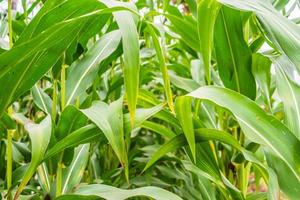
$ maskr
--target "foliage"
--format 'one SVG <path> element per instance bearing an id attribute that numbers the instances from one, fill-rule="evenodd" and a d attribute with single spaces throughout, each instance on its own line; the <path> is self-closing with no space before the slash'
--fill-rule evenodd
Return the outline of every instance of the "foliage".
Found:
<path id="1" fill-rule="evenodd" d="M 299 102 L 300 36 L 299 19 L 290 16 L 300 10 L 300 2 L 296 0 L 276 0 L 272 1 L 258 0 L 141 0 L 129 2 L 109 0 L 38 0 L 31 2 L 23 0 L 21 11 L 14 9 L 15 0 L 0 1 L 8 10 L 0 15 L 0 197 L 7 199 L 55 199 L 59 200 L 76 199 L 153 199 L 164 200 L 194 199 L 205 200 L 300 199 L 300 106 Z"/>

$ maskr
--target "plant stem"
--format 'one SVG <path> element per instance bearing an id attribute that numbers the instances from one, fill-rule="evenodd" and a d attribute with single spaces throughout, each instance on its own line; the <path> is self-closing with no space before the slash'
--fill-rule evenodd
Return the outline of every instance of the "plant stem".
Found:
<path id="1" fill-rule="evenodd" d="M 63 111 L 65 107 L 65 70 L 66 66 L 67 65 L 63 64 L 61 70 L 61 111 Z"/>
<path id="2" fill-rule="evenodd" d="M 52 104 L 52 112 L 51 114 L 53 122 L 55 122 L 56 116 L 56 112 L 57 96 L 57 80 L 54 79 L 53 82 L 53 95 L 52 99 L 53 97 Z"/>
<path id="3" fill-rule="evenodd" d="M 63 163 L 62 165 L 63 152 L 60 157 L 60 159 L 58 163 L 57 173 L 56 186 L 56 197 L 60 196 L 62 193 L 62 173 Z"/>
<path id="4" fill-rule="evenodd" d="M 56 197 L 61 195 L 62 193 L 62 174 L 63 164 L 62 160 L 63 160 L 64 151 L 62 151 L 60 157 L 57 168 L 57 172 L 56 189 Z M 63 55 L 63 63 L 61 69 L 61 112 L 64 110 L 65 106 L 65 71 L 66 67 L 65 62 L 65 52 Z"/>
<path id="5" fill-rule="evenodd" d="M 7 173 L 6 171 L 7 177 L 7 191 L 8 189 L 7 199 L 10 200 L 12 199 L 12 196 L 10 190 L 12 183 L 12 144 L 13 130 L 8 130 L 7 133 L 7 147 L 6 151 L 7 155 Z"/>
<path id="6" fill-rule="evenodd" d="M 7 199 L 10 200 L 12 199 L 11 189 L 12 183 L 12 141 L 14 130 L 9 129 L 8 131 L 7 129 L 7 144 L 6 148 L 7 164 L 6 172 L 7 180 Z M 8 0 L 8 23 L 9 33 L 8 31 L 9 37 L 9 47 L 12 48 L 13 44 L 13 36 L 12 21 L 11 10 L 12 4 L 11 0 Z M 11 117 L 13 113 L 13 109 L 11 105 L 8 109 L 8 115 Z"/>

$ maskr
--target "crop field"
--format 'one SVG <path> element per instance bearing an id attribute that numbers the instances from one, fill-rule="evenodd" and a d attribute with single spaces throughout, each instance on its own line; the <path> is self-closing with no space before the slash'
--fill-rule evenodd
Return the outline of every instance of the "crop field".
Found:
<path id="1" fill-rule="evenodd" d="M 153 200 L 300 200 L 300 0 L 90 0 L 0 0 L 0 200 Z"/>

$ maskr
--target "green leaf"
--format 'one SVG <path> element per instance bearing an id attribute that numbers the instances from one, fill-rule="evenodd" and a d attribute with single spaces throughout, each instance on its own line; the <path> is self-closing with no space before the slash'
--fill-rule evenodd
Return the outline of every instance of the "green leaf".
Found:
<path id="1" fill-rule="evenodd" d="M 191 111 L 192 103 L 192 98 L 187 96 L 179 96 L 181 97 L 177 97 L 175 103 L 175 108 L 176 116 L 180 123 L 183 130 L 183 132 L 188 142 L 194 160 L 196 163 L 196 157 L 195 140 L 195 136 L 194 132 L 192 110 Z"/>
<path id="2" fill-rule="evenodd" d="M 267 154 L 266 157 L 269 165 L 275 172 L 276 173 L 280 188 L 288 198 L 293 200 L 297 200 L 300 194 L 299 187 L 300 189 L 300 183 L 298 177 L 295 177 L 292 170 L 284 163 L 284 161 L 279 158 L 275 156 L 272 156 L 272 154 Z M 272 189 L 274 194 L 273 193 L 273 197 L 275 193 L 277 188 L 273 188 L 275 189 Z M 273 182 L 272 184 L 276 187 L 277 187 L 276 184 L 278 184 Z"/>
<path id="3" fill-rule="evenodd" d="M 177 87 L 186 91 L 190 92 L 198 88 L 199 86 L 199 84 L 195 81 L 192 79 L 185 78 L 178 76 L 173 73 L 169 73 L 170 77 L 171 83 Z"/>
<path id="4" fill-rule="evenodd" d="M 271 4 L 270 1 L 254 0 L 218 0 L 222 3 L 234 7 L 238 9 L 249 11 L 253 11 L 257 16 L 267 36 L 272 42 L 280 51 L 281 53 L 286 55 L 295 65 L 300 72 L 300 57 L 299 53 L 300 47 L 300 27 L 296 24 L 280 14 Z"/>
<path id="5" fill-rule="evenodd" d="M 69 134 L 76 130 L 77 130 L 85 125 L 88 120 L 87 120 L 86 116 L 79 111 L 78 110 L 77 108 L 71 105 L 69 106 L 68 106 L 63 110 L 61 114 L 55 130 L 55 136 L 58 141 L 59 141 L 65 137 Z"/>
<path id="6" fill-rule="evenodd" d="M 99 197 L 91 195 L 87 196 L 88 195 L 80 195 L 72 194 L 68 194 L 66 195 L 62 195 L 54 199 L 57 200 L 72 200 L 74 199 L 79 200 L 99 200 Z"/>
<path id="7" fill-rule="evenodd" d="M 31 89 L 31 90 L 34 102 L 41 110 L 48 114 L 51 114 L 52 108 L 52 101 L 50 97 L 40 88 L 36 85 Z"/>
<path id="8" fill-rule="evenodd" d="M 216 19 L 217 18 L 220 6 L 217 0 L 202 0 L 198 3 L 197 12 L 197 20 L 198 32 L 200 44 L 200 52 L 202 56 L 205 68 L 205 74 L 207 82 L 210 83 L 211 81 L 210 73 L 211 63 L 211 56 L 213 43 L 214 27 Z"/>
<path id="9" fill-rule="evenodd" d="M 57 23 L 39 34 L 35 37 L 27 41 L 15 46 L 10 50 L 0 55 L 0 84 L 6 84 L 7 87 L 0 87 L 0 113 L 3 113 L 10 103 L 30 88 L 52 67 L 62 54 L 65 49 L 69 46 L 74 39 L 79 33 L 81 28 L 87 21 L 95 16 L 120 10 L 129 9 L 122 7 L 113 7 L 99 10 Z M 37 71 L 35 68 L 39 66 Z"/>
<path id="10" fill-rule="evenodd" d="M 172 131 L 164 126 L 158 123 L 153 122 L 149 121 L 145 121 L 141 126 L 143 128 L 150 130 L 159 134 L 166 138 L 170 139 L 176 136 L 176 134 Z"/>
<path id="11" fill-rule="evenodd" d="M 138 108 L 136 112 L 135 119 L 135 128 L 138 127 L 139 127 L 148 119 L 156 114 L 162 110 L 164 106 L 163 104 L 160 104 L 150 108 Z M 131 128 L 130 119 L 130 114 L 125 114 L 124 117 L 124 123 L 125 133 L 130 132 Z"/>
<path id="12" fill-rule="evenodd" d="M 160 43 L 157 34 L 156 36 L 155 28 L 153 24 L 148 23 L 147 25 L 150 34 L 152 38 L 153 42 L 157 55 L 159 61 L 160 69 L 161 70 L 164 84 L 165 93 L 169 107 L 172 112 L 174 112 L 174 107 L 172 93 L 170 83 L 169 75 L 167 69 L 168 71 L 166 64 L 165 55 L 164 55 L 162 47 Z"/>
<path id="13" fill-rule="evenodd" d="M 134 126 L 134 122 L 136 107 L 138 96 L 139 83 L 140 59 L 139 41 L 139 37 L 136 26 L 134 17 L 131 12 L 126 11 L 114 12 L 114 16 L 119 27 L 121 33 L 123 50 L 124 60 L 124 65 L 123 69 L 124 75 L 124 80 L 126 92 L 126 98 L 128 102 L 128 109 L 129 109 L 132 127 Z M 126 4 L 122 2 L 107 0 L 102 0 L 102 2 L 109 7 L 116 6 L 126 6 Z"/>
<path id="14" fill-rule="evenodd" d="M 252 99 L 255 99 L 256 95 L 256 86 L 254 78 L 251 72 L 252 53 L 248 46 L 244 40 L 242 19 L 239 11 L 234 10 L 230 8 L 223 6 L 220 10 L 215 26 L 214 40 L 217 63 L 218 68 L 220 77 L 226 87 L 239 92 L 247 96 Z"/>
<path id="15" fill-rule="evenodd" d="M 51 120 L 50 116 L 47 116 L 40 124 L 36 124 L 32 123 L 25 124 L 25 128 L 29 134 L 31 141 L 31 153 L 32 151 L 31 161 L 29 166 L 26 171 L 15 195 L 14 199 L 17 199 L 26 185 L 33 175 L 38 166 L 43 159 L 48 145 L 50 141 L 51 133 Z"/>
<path id="16" fill-rule="evenodd" d="M 197 27 L 194 25 L 198 23 L 197 22 L 194 18 L 190 17 L 191 18 L 185 17 L 187 18 L 182 18 L 182 16 L 178 16 L 171 14 L 165 14 L 165 15 L 171 22 L 173 26 L 174 27 L 172 27 L 177 34 L 179 34 L 183 42 L 185 43 L 194 50 L 199 52 L 200 50 L 200 45 L 199 37 L 196 37 L 195 34 L 198 35 Z"/>
<path id="17" fill-rule="evenodd" d="M 268 169 L 269 178 L 268 193 L 268 199 L 271 200 L 277 200 L 281 198 L 279 198 L 280 192 L 280 190 L 276 174 L 275 173 L 272 169 Z"/>
<path id="18" fill-rule="evenodd" d="M 78 146 L 76 145 L 87 143 L 97 138 L 102 134 L 98 127 L 97 127 L 93 124 L 89 124 L 91 125 L 87 125 L 74 131 L 59 141 L 52 147 L 48 150 L 43 160 L 45 161 L 60 152 L 68 148 Z"/>
<path id="19" fill-rule="evenodd" d="M 80 183 L 82 177 L 88 161 L 89 156 L 89 149 L 90 145 L 88 144 L 85 144 L 81 145 L 75 149 L 75 155 L 69 167 L 63 171 L 63 177 L 62 194 L 71 192 L 74 187 L 78 184 Z"/>
<path id="20" fill-rule="evenodd" d="M 188 95 L 193 97 L 214 102 L 214 103 L 231 111 L 238 121 L 245 135 L 252 141 L 260 144 L 267 150 L 275 156 L 281 159 L 290 170 L 298 181 L 300 183 L 299 179 L 300 159 L 297 153 L 300 149 L 300 142 L 282 123 L 272 116 L 265 113 L 256 103 L 245 97 L 231 90 L 223 88 L 211 86 L 205 86 L 207 87 L 202 87 L 191 93 Z"/>
<path id="21" fill-rule="evenodd" d="M 227 133 L 226 132 L 213 129 L 208 129 L 205 128 L 201 129 L 195 129 L 195 141 L 197 142 L 201 142 L 210 140 L 214 140 L 219 141 L 232 146 L 238 150 L 242 151 L 242 148 L 238 142 L 238 141 L 233 138 L 232 136 Z M 185 138 L 184 134 L 180 134 L 173 138 L 162 146 L 159 150 L 154 153 L 151 157 L 143 171 L 145 171 L 150 167 L 158 160 L 163 156 L 169 152 L 174 151 L 183 146 L 188 145 L 187 139 Z"/>
<path id="22" fill-rule="evenodd" d="M 66 81 L 66 105 L 69 105 L 71 103 L 87 89 L 92 83 L 97 75 L 99 64 L 116 50 L 121 40 L 120 31 L 116 30 L 106 34 L 101 37 L 87 52 L 82 59 L 78 60 L 71 65 L 69 71 L 68 77 Z"/>
<path id="23" fill-rule="evenodd" d="M 294 66 L 288 59 L 283 56 L 281 57 L 275 61 L 276 71 L 276 84 L 278 92 L 280 98 L 283 102 L 284 108 L 285 120 L 287 125 L 299 140 L 300 138 L 300 105 L 299 101 L 300 97 L 300 86 L 293 81 L 290 77 L 286 71 L 290 68 Z"/>
<path id="24" fill-rule="evenodd" d="M 103 102 L 95 102 L 90 108 L 79 110 L 84 114 L 94 123 L 96 124 L 106 137 L 112 148 L 116 154 L 120 162 L 125 169 L 125 174 L 128 179 L 128 168 L 127 151 L 125 145 L 124 133 L 123 122 L 123 111 L 122 113 L 123 97 L 118 100 L 113 102 L 109 105 Z"/>
<path id="25" fill-rule="evenodd" d="M 132 197 L 143 196 L 149 197 L 158 200 L 182 200 L 181 198 L 174 194 L 166 190 L 157 187 L 151 186 L 143 187 L 134 189 L 124 190 L 126 189 L 121 189 L 107 185 L 98 184 L 94 184 L 94 185 L 81 186 L 76 192 L 77 194 L 86 195 L 96 195 L 102 198 L 109 200 L 124 200 Z"/>
<path id="26" fill-rule="evenodd" d="M 256 53 L 252 55 L 252 72 L 256 80 L 258 86 L 261 90 L 266 99 L 269 104 L 270 107 L 271 105 L 270 100 L 271 96 L 270 92 L 271 76 L 270 68 L 272 63 L 269 58 L 266 57 L 261 54 L 257 53 Z"/>
<path id="27" fill-rule="evenodd" d="M 166 143 L 152 155 L 150 159 L 147 163 L 143 171 L 145 171 L 155 163 L 155 162 L 168 153 L 177 149 L 187 144 L 187 141 L 184 135 L 182 134 L 173 138 L 169 141 Z"/>
<path id="28" fill-rule="evenodd" d="M 49 193 L 50 191 L 51 186 L 50 181 L 50 179 L 47 166 L 45 163 L 42 163 L 42 164 L 38 166 L 37 171 L 38 179 L 41 186 L 43 190 Z"/>

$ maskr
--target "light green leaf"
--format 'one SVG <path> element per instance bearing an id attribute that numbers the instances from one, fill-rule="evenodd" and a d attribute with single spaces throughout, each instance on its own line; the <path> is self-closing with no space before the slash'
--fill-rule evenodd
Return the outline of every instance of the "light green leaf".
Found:
<path id="1" fill-rule="evenodd" d="M 266 99 L 269 104 L 270 107 L 271 105 L 270 100 L 271 94 L 270 94 L 271 74 L 270 70 L 271 66 L 271 62 L 270 59 L 266 57 L 261 54 L 257 53 L 256 53 L 252 55 L 252 72 L 256 80 L 258 86 L 261 90 Z"/>
<path id="2" fill-rule="evenodd" d="M 77 194 L 86 195 L 95 195 L 108 200 L 124 200 L 133 197 L 141 196 L 145 196 L 150 197 L 157 200 L 182 200 L 181 198 L 174 194 L 166 190 L 156 187 L 150 186 L 133 189 L 129 189 L 127 190 L 114 187 L 107 185 L 96 184 L 92 185 L 82 186 L 76 191 Z"/>
<path id="3" fill-rule="evenodd" d="M 42 89 L 35 85 L 32 89 L 32 93 L 33 99 L 36 105 L 47 114 L 51 114 L 52 106 L 52 101 L 51 99 Z"/>
<path id="4" fill-rule="evenodd" d="M 293 81 L 288 75 L 285 70 L 287 70 L 292 67 L 293 67 L 293 65 L 289 60 L 282 56 L 275 61 L 276 71 L 276 84 L 279 96 L 283 102 L 284 108 L 285 120 L 287 125 L 299 140 L 300 138 L 300 101 L 299 103 L 300 95 L 300 86 Z"/>
<path id="5" fill-rule="evenodd" d="M 97 128 L 94 124 L 90 124 L 76 130 L 69 134 L 61 140 L 59 141 L 52 147 L 48 150 L 43 160 L 45 160 L 45 161 L 58 153 L 68 148 L 78 146 L 76 145 L 87 143 L 97 138 L 102 134 L 98 127 Z"/>
<path id="6" fill-rule="evenodd" d="M 210 73 L 211 63 L 211 56 L 213 43 L 214 27 L 216 19 L 217 18 L 220 6 L 217 0 L 202 0 L 198 2 L 197 13 L 197 19 L 198 33 L 200 44 L 200 52 L 202 56 L 205 68 L 205 74 L 207 82 L 210 83 L 211 81 Z"/>
<path id="7" fill-rule="evenodd" d="M 123 113 L 122 109 L 123 101 L 123 97 L 118 100 L 113 102 L 109 105 L 103 102 L 95 102 L 90 108 L 79 110 L 84 114 L 94 123 L 96 124 L 106 137 L 112 148 L 116 154 L 120 162 L 125 169 L 125 174 L 128 179 L 128 168 L 127 151 L 125 145 L 124 133 L 123 124 Z"/>
<path id="8" fill-rule="evenodd" d="M 180 123 L 183 130 L 183 132 L 188 142 L 194 160 L 196 163 L 196 155 L 195 142 L 195 138 L 192 115 L 192 109 L 191 111 L 192 103 L 192 98 L 187 96 L 179 96 L 181 97 L 177 97 L 175 103 L 175 108 L 176 116 Z"/>
<path id="9" fill-rule="evenodd" d="M 143 123 L 144 122 L 148 119 L 156 114 L 162 110 L 164 106 L 163 104 L 160 104 L 150 108 L 138 108 L 136 112 L 135 119 L 135 128 L 138 127 L 140 127 Z M 129 115 L 128 113 L 124 115 L 124 125 L 125 131 L 126 133 L 131 130 L 130 117 L 130 113 Z"/>
<path id="10" fill-rule="evenodd" d="M 63 179 L 62 190 L 62 194 L 66 193 L 71 192 L 74 187 L 78 184 L 80 183 L 82 177 L 88 161 L 89 156 L 89 149 L 90 145 L 88 144 L 85 144 L 81 145 L 75 149 L 74 157 L 71 164 L 70 164 L 68 168 L 63 171 Z"/>
<path id="11" fill-rule="evenodd" d="M 176 134 L 172 131 L 166 127 L 158 123 L 157 123 L 150 121 L 146 121 L 140 126 L 143 128 L 150 130 L 159 134 L 166 138 L 170 139 L 176 136 Z"/>
<path id="12" fill-rule="evenodd" d="M 121 33 L 123 50 L 124 60 L 124 65 L 123 69 L 124 75 L 124 80 L 126 92 L 126 98 L 128 102 L 128 109 L 129 109 L 132 127 L 134 126 L 134 119 L 136 108 L 137 101 L 138 97 L 139 81 L 140 59 L 139 42 L 139 38 L 135 21 L 134 17 L 131 12 L 125 11 L 121 11 L 116 13 L 115 11 L 114 16 L 119 27 Z M 125 3 L 116 1 L 106 0 L 102 0 L 102 2 L 109 7 L 118 6 L 132 6 L 132 4 L 126 5 Z"/>
<path id="13" fill-rule="evenodd" d="M 169 75 L 167 69 L 165 57 L 163 52 L 164 52 L 160 43 L 159 40 L 158 36 L 156 35 L 155 28 L 153 24 L 147 23 L 149 32 L 152 37 L 153 42 L 157 55 L 159 61 L 160 69 L 161 70 L 164 84 L 165 93 L 169 107 L 172 112 L 174 112 L 174 107 L 172 93 L 170 84 Z"/>
<path id="14" fill-rule="evenodd" d="M 121 40 L 120 31 L 116 30 L 106 34 L 99 39 L 87 52 L 82 59 L 75 61 L 70 67 L 68 77 L 66 81 L 66 105 L 68 105 L 74 101 L 75 98 L 79 96 L 90 86 L 97 75 L 99 64 L 116 50 Z"/>
<path id="15" fill-rule="evenodd" d="M 194 50 L 199 52 L 200 50 L 200 44 L 199 37 L 196 36 L 198 35 L 197 26 L 194 25 L 198 23 L 197 22 L 194 18 L 190 17 L 183 18 L 182 16 L 178 16 L 171 14 L 165 14 L 165 15 L 171 22 L 173 26 L 174 27 L 172 27 L 177 34 L 179 34 L 183 42 L 185 43 Z"/>
<path id="16" fill-rule="evenodd" d="M 0 84 L 6 84 L 6 87 L 0 87 L 0 116 L 11 102 L 33 86 L 55 63 L 59 59 L 63 52 L 71 43 L 77 35 L 79 35 L 81 29 L 84 24 L 94 17 L 97 16 L 121 10 L 129 10 L 128 8 L 122 7 L 114 7 L 112 8 L 107 8 L 94 11 L 89 10 L 88 14 L 83 14 L 70 19 L 66 19 L 65 21 L 60 21 L 45 30 L 40 28 L 41 33 L 29 40 L 15 46 L 10 50 L 0 55 Z M 55 13 L 55 10 L 51 11 Z"/>
<path id="17" fill-rule="evenodd" d="M 247 98 L 231 90 L 213 86 L 205 86 L 207 87 L 202 87 L 189 94 L 190 96 L 204 100 L 211 101 L 220 106 L 229 109 L 237 119 L 245 135 L 252 141 L 260 144 L 277 157 L 281 159 L 292 172 L 300 184 L 299 175 L 300 158 L 298 153 L 300 149 L 300 142 L 282 123 L 272 116 L 267 114 L 254 102 Z"/>
<path id="18" fill-rule="evenodd" d="M 171 83 L 177 87 L 186 91 L 190 92 L 196 89 L 200 86 L 197 82 L 192 79 L 185 78 L 178 76 L 171 72 L 169 73 L 170 77 Z"/>
<path id="19" fill-rule="evenodd" d="M 30 164 L 25 173 L 16 193 L 14 198 L 17 199 L 20 194 L 24 188 L 35 172 L 38 166 L 43 159 L 48 145 L 50 141 L 51 133 L 51 120 L 50 116 L 47 116 L 40 124 L 36 124 L 32 123 L 25 124 L 25 128 L 29 134 L 31 141 L 31 149 L 32 155 Z"/>

